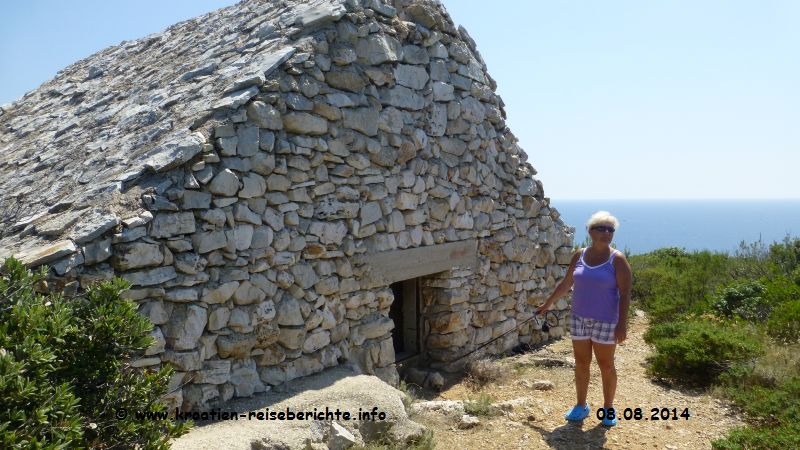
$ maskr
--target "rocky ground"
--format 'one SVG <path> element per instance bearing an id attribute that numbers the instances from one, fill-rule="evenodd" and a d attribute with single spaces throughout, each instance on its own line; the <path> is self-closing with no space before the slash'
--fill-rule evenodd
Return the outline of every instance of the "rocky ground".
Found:
<path id="1" fill-rule="evenodd" d="M 639 311 L 633 318 L 626 343 L 617 348 L 619 383 L 616 405 L 619 410 L 642 408 L 642 419 L 621 420 L 614 428 L 603 428 L 594 414 L 603 401 L 599 371 L 593 366 L 588 399 L 594 413 L 582 423 L 567 423 L 562 415 L 574 402 L 573 363 L 570 339 L 566 338 L 551 343 L 535 351 L 486 362 L 468 376 L 452 381 L 440 392 L 425 392 L 405 410 L 402 405 L 400 392 L 373 376 L 357 375 L 345 368 L 337 368 L 295 381 L 289 388 L 229 403 L 223 410 L 250 411 L 278 410 L 290 405 L 294 410 L 309 410 L 322 405 L 354 411 L 365 405 L 375 405 L 392 417 L 378 429 L 366 422 L 340 422 L 343 427 L 331 422 L 255 421 L 200 423 L 188 434 L 172 442 L 174 448 L 313 448 L 317 449 L 359 447 L 366 444 L 373 449 L 375 441 L 394 442 L 395 448 L 406 448 L 403 442 L 423 435 L 419 423 L 433 432 L 436 449 L 665 449 L 711 449 L 711 442 L 742 422 L 732 408 L 704 392 L 673 388 L 657 383 L 646 374 L 646 358 L 651 348 L 642 340 L 648 319 Z M 689 418 L 653 420 L 651 408 L 675 408 L 678 414 L 688 408 Z M 468 406 L 465 412 L 464 401 L 487 399 L 481 415 Z M 490 381 L 480 384 L 481 377 Z"/>
<path id="2" fill-rule="evenodd" d="M 616 404 L 617 408 L 642 408 L 642 420 L 624 420 L 611 429 L 601 426 L 594 413 L 602 404 L 600 372 L 593 362 L 589 401 L 593 414 L 582 423 L 567 423 L 562 416 L 574 402 L 574 393 L 571 342 L 568 337 L 552 343 L 534 352 L 502 359 L 495 362 L 504 376 L 498 381 L 481 386 L 467 377 L 436 395 L 428 396 L 432 401 L 476 399 L 483 393 L 492 397 L 496 416 L 478 416 L 480 423 L 470 426 L 463 423 L 458 404 L 416 404 L 414 411 L 436 408 L 438 410 L 412 414 L 411 419 L 434 430 L 436 448 L 449 449 L 533 449 L 537 448 L 578 449 L 618 448 L 623 449 L 696 449 L 711 448 L 711 441 L 722 436 L 731 428 L 741 424 L 741 417 L 725 404 L 703 392 L 672 388 L 655 382 L 646 374 L 645 359 L 651 350 L 642 338 L 647 326 L 647 320 L 640 311 L 632 320 L 627 341 L 617 349 L 617 366 L 619 381 Z M 679 415 L 687 407 L 691 417 L 677 420 L 652 420 L 650 408 L 676 408 Z M 553 383 L 537 383 L 542 379 Z"/>

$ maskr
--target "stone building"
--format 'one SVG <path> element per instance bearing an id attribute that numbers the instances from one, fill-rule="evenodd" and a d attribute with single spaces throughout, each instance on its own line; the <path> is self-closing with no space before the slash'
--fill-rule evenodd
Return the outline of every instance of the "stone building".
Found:
<path id="1" fill-rule="evenodd" d="M 435 370 L 458 370 L 468 358 L 455 359 L 506 333 L 479 353 L 497 354 L 518 345 L 549 338 L 527 319 L 564 274 L 571 252 L 572 230 L 559 219 L 505 121 L 504 107 L 473 40 L 463 28 L 456 28 L 442 6 L 433 0 L 247 1 L 171 27 L 160 33 L 111 47 L 64 69 L 53 79 L 0 110 L 0 258 L 15 255 L 31 267 L 50 265 L 50 287 L 73 295 L 92 282 L 120 275 L 133 285 L 126 294 L 154 324 L 155 344 L 133 365 L 152 368 L 167 363 L 177 368 L 170 400 L 188 410 L 251 394 L 345 362 L 395 382 L 397 361 L 412 356 Z M 549 333 L 564 333 L 562 315 Z"/>

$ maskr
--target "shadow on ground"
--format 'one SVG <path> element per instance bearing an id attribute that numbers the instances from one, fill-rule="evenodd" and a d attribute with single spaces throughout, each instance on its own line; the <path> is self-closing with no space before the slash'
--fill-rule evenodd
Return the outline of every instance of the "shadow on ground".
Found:
<path id="1" fill-rule="evenodd" d="M 559 450 L 586 448 L 596 449 L 597 448 L 604 448 L 606 443 L 606 433 L 609 429 L 599 424 L 591 426 L 584 422 L 569 422 L 551 431 L 545 429 L 537 426 L 531 426 L 531 429 L 537 431 L 551 448 Z"/>

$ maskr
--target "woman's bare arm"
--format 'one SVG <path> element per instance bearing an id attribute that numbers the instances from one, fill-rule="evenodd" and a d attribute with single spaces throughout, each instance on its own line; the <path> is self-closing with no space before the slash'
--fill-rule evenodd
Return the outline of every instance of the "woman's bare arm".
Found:
<path id="1" fill-rule="evenodd" d="M 544 311 L 548 310 L 552 305 L 554 303 L 569 291 L 573 284 L 573 274 L 577 261 L 580 256 L 581 250 L 577 250 L 573 255 L 565 277 L 556 287 L 554 291 L 547 299 L 544 304 L 535 309 L 535 314 L 539 314 Z"/>
<path id="2" fill-rule="evenodd" d="M 615 336 L 617 343 L 621 343 L 626 339 L 627 333 L 627 321 L 631 297 L 632 277 L 632 269 L 624 254 L 621 253 L 613 260 L 615 269 L 618 289 L 620 294 L 619 315 L 617 326 L 615 332 Z"/>

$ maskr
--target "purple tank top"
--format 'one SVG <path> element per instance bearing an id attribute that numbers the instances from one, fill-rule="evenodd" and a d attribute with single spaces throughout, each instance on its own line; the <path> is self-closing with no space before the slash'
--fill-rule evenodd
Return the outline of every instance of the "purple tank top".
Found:
<path id="1" fill-rule="evenodd" d="M 619 316 L 619 301 L 620 297 L 613 260 L 617 251 L 612 249 L 609 259 L 598 266 L 590 266 L 585 263 L 584 256 L 586 249 L 583 250 L 573 273 L 573 303 L 572 310 L 574 315 L 617 324 Z"/>

